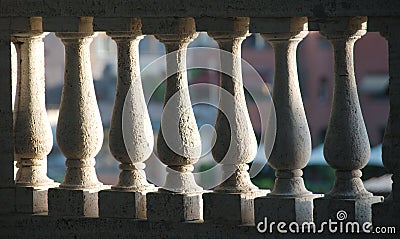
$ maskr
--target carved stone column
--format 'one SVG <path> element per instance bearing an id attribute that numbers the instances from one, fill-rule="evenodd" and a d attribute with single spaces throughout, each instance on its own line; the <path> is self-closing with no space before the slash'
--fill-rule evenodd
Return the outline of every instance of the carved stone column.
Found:
<path id="1" fill-rule="evenodd" d="M 63 183 L 56 189 L 49 190 L 49 214 L 92 216 L 98 215 L 97 198 L 97 193 L 101 188 L 102 184 L 98 181 L 94 166 L 95 164 L 95 157 L 101 148 L 103 139 L 103 129 L 94 88 L 90 62 L 90 45 L 93 35 L 92 18 L 88 17 L 83 17 L 79 19 L 79 32 L 64 32 L 55 34 L 63 41 L 65 48 L 65 75 L 58 122 L 57 127 L 57 142 L 60 149 L 66 158 L 67 171 Z"/>
<path id="2" fill-rule="evenodd" d="M 220 90 L 218 112 L 216 123 L 216 133 L 215 144 L 212 150 L 213 157 L 217 163 L 221 164 L 222 172 L 221 184 L 214 188 L 214 193 L 203 194 L 204 202 L 204 220 L 213 222 L 239 224 L 249 224 L 254 223 L 254 218 L 253 199 L 262 192 L 251 182 L 249 174 L 247 171 L 249 168 L 247 164 L 254 159 L 257 151 L 257 143 L 247 108 L 244 92 L 242 76 L 241 51 L 241 45 L 243 41 L 249 34 L 249 18 L 241 18 L 226 19 L 217 21 L 214 26 L 209 26 L 208 33 L 218 44 L 221 50 L 220 57 L 221 66 L 220 81 Z"/>
<path id="3" fill-rule="evenodd" d="M 147 182 L 144 170 L 145 165 L 143 162 L 152 154 L 154 141 L 152 128 L 143 93 L 140 74 L 139 57 L 139 42 L 143 37 L 141 31 L 141 20 L 137 19 L 122 19 L 122 26 L 126 21 L 131 23 L 131 31 L 121 32 L 112 31 L 107 34 L 117 43 L 118 53 L 118 77 L 114 107 L 110 128 L 109 142 L 110 150 L 116 160 L 122 163 L 120 165 L 121 172 L 119 176 L 118 184 L 113 186 L 111 190 L 104 190 L 99 193 L 99 215 L 102 217 L 119 217 L 137 218 L 146 219 L 146 193 L 150 191 L 154 191 L 154 186 Z"/>
<path id="4" fill-rule="evenodd" d="M 320 222 L 332 218 L 336 219 L 336 213 L 341 210 L 346 211 L 348 220 L 360 222 L 361 223 L 371 221 L 371 204 L 380 201 L 381 197 L 374 197 L 365 189 L 361 180 L 361 169 L 367 164 L 370 154 L 370 145 L 358 98 L 356 82 L 354 71 L 353 52 L 354 45 L 357 40 L 366 33 L 367 17 L 346 17 L 342 18 L 328 19 L 320 25 L 321 33 L 331 42 L 334 51 L 335 73 L 335 83 L 333 100 L 331 114 L 324 146 L 324 155 L 329 165 L 335 169 L 336 180 L 333 189 L 322 198 L 315 200 L 315 221 Z"/>
<path id="5" fill-rule="evenodd" d="M 254 19 L 255 28 L 260 32 L 263 38 L 271 44 L 274 49 L 275 57 L 275 74 L 273 88 L 273 100 L 275 108 L 277 122 L 276 129 L 276 137 L 271 155 L 268 160 L 269 164 L 275 169 L 275 183 L 272 192 L 265 197 L 255 199 L 256 222 L 263 221 L 266 216 L 272 220 L 276 220 L 290 222 L 294 221 L 300 223 L 313 221 L 313 199 L 318 195 L 314 195 L 305 188 L 304 182 L 302 176 L 302 170 L 307 164 L 310 158 L 311 152 L 311 138 L 301 96 L 297 72 L 297 61 L 296 53 L 298 44 L 308 33 L 308 19 L 304 17 L 298 18 L 270 19 Z M 267 144 L 269 139 L 264 139 Z"/>
<path id="6" fill-rule="evenodd" d="M 44 34 L 33 34 L 15 36 L 15 40 L 20 46 L 20 72 L 18 102 L 16 109 L 15 130 L 15 152 L 21 163 L 20 171 L 16 180 L 16 184 L 20 186 L 40 186 L 52 184 L 53 180 L 49 179 L 46 174 L 47 162 L 47 154 L 51 151 L 53 142 L 51 128 L 47 115 L 45 105 L 44 59 L 44 45 L 43 40 Z"/>
<path id="7" fill-rule="evenodd" d="M 163 111 L 160 129 L 157 140 L 157 150 L 158 156 L 163 163 L 167 165 L 167 175 L 165 185 L 157 192 L 148 194 L 147 216 L 150 221 L 178 221 L 197 220 L 202 218 L 202 197 L 201 199 L 202 188 L 197 185 L 194 179 L 192 172 L 194 168 L 193 165 L 199 158 L 201 151 L 201 144 L 200 137 L 191 104 L 188 87 L 186 67 L 186 49 L 190 42 L 198 35 L 195 28 L 195 23 L 193 18 L 181 18 L 177 19 L 162 19 L 157 25 L 163 27 L 156 30 L 156 36 L 165 46 L 167 55 L 166 58 L 167 72 L 166 86 Z"/>
<path id="8" fill-rule="evenodd" d="M 389 66 L 389 86 L 390 108 L 389 116 L 383 140 L 382 149 L 382 159 L 385 167 L 392 176 L 392 181 L 393 181 L 391 194 L 385 199 L 383 203 L 373 204 L 373 222 L 374 226 L 400 226 L 399 218 L 400 208 L 400 131 L 400 73 L 399 69 L 400 63 L 400 47 L 399 43 L 400 39 L 400 18 L 378 18 L 376 19 L 372 19 L 372 24 L 376 26 L 376 30 L 380 31 L 382 36 L 386 38 L 388 42 Z"/>
<path id="9" fill-rule="evenodd" d="M 15 155 L 18 159 L 19 168 L 16 179 L 17 212 L 35 213 L 47 211 L 47 189 L 52 186 L 55 186 L 54 181 L 47 177 L 47 156 L 51 151 L 53 144 L 53 138 L 50 123 L 47 116 L 45 100 L 44 47 L 43 37 L 46 35 L 41 32 L 41 18 L 32 18 L 31 22 L 33 26 L 38 25 L 37 29 L 27 32 L 14 35 L 14 42 L 17 48 L 18 60 L 18 82 L 17 97 L 14 115 Z"/>

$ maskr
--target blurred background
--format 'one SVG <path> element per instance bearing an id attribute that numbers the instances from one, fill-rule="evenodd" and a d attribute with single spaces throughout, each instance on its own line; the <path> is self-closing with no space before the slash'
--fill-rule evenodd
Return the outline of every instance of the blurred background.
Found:
<path id="1" fill-rule="evenodd" d="M 311 133 L 313 150 L 310 161 L 304 171 L 304 177 L 307 188 L 316 193 L 328 192 L 334 183 L 334 171 L 326 163 L 323 154 L 323 144 L 328 124 L 333 92 L 334 75 L 333 52 L 330 43 L 316 32 L 312 32 L 300 43 L 297 53 L 298 73 L 302 96 Z M 367 189 L 379 195 L 387 195 L 391 190 L 391 179 L 383 167 L 381 157 L 381 145 L 389 110 L 388 85 L 388 61 L 386 40 L 377 33 L 369 32 L 355 44 L 355 69 L 361 106 L 371 145 L 371 157 L 369 163 L 363 170 L 363 179 Z M 104 128 L 104 140 L 102 149 L 96 158 L 96 168 L 99 179 L 106 184 L 116 184 L 119 174 L 118 163 L 110 153 L 108 145 L 108 134 L 114 98 L 117 75 L 117 51 L 114 41 L 104 33 L 98 33 L 91 46 L 91 61 L 96 94 Z M 53 149 L 48 158 L 48 175 L 56 181 L 62 182 L 65 172 L 65 159 L 57 147 L 55 135 L 64 74 L 64 47 L 60 40 L 52 33 L 45 37 L 46 83 L 46 103 L 53 131 L 54 143 Z M 274 75 L 274 50 L 259 34 L 252 34 L 242 43 L 242 58 L 253 66 L 270 90 L 272 90 Z M 198 127 L 209 126 L 201 131 L 203 155 L 195 166 L 195 172 L 200 172 L 208 169 L 215 165 L 210 152 L 211 146 L 212 130 L 209 125 L 213 126 L 216 118 L 217 110 L 210 105 L 200 104 L 193 107 Z M 140 63 L 142 69 L 165 53 L 165 47 L 152 36 L 146 36 L 140 43 Z M 149 102 L 148 108 L 155 136 L 159 128 L 165 84 L 160 84 Z M 188 71 L 189 84 L 205 83 L 219 85 L 219 73 L 215 71 L 197 69 Z M 274 170 L 267 164 L 259 174 L 253 179 L 253 183 L 262 188 L 272 188 L 274 180 Z M 252 98 L 246 94 L 249 113 L 257 139 L 260 140 L 261 132 L 260 115 Z M 165 64 L 161 64 L 142 74 L 142 83 L 145 91 L 149 88 L 151 79 L 164 79 L 165 71 Z M 218 48 L 217 43 L 205 33 L 201 33 L 188 47 L 209 47 Z M 256 84 L 252 84 L 257 76 L 249 69 L 243 67 L 243 81 L 252 93 L 260 91 Z M 157 166 L 154 153 L 147 162 L 146 174 L 161 176 L 165 174 L 164 169 Z M 205 61 L 211 66 L 220 64 L 218 56 L 212 55 L 189 55 L 187 61 Z M 195 92 L 196 97 L 204 97 L 207 102 L 218 103 L 218 91 Z M 257 160 L 266 160 L 263 147 L 259 147 Z M 208 176 L 196 179 L 202 181 L 216 180 Z"/>

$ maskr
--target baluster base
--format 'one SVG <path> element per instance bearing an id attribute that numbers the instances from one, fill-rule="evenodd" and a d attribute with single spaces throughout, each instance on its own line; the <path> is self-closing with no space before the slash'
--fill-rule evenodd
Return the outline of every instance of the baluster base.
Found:
<path id="1" fill-rule="evenodd" d="M 50 187 L 55 185 L 54 180 L 47 177 L 47 158 L 39 159 L 25 159 L 21 158 L 19 161 L 19 168 L 16 174 L 16 184 L 18 188 L 20 186 L 25 187 Z"/>
<path id="2" fill-rule="evenodd" d="M 95 168 L 95 158 L 83 159 L 68 159 L 67 157 L 66 164 L 67 168 L 64 180 L 60 185 L 60 188 L 64 188 L 73 190 L 74 189 L 87 189 L 100 190 L 103 185 L 100 181 L 99 183 L 97 176 Z"/>
<path id="3" fill-rule="evenodd" d="M 245 193 L 229 193 L 215 192 L 207 193 L 203 194 L 204 206 L 204 221 L 207 222 L 220 224 L 237 225 L 249 224 L 254 225 L 254 200 L 256 197 L 265 196 L 270 190 L 258 190 Z"/>
<path id="4" fill-rule="evenodd" d="M 235 165 L 229 164 L 222 164 L 222 183 L 214 188 L 214 192 L 225 193 L 243 193 L 256 192 L 260 189 L 254 185 L 251 181 L 248 171 L 249 167 L 247 164 L 239 164 Z"/>
<path id="5" fill-rule="evenodd" d="M 147 182 L 145 171 L 144 172 L 145 164 L 143 163 L 138 163 L 134 164 L 120 164 L 119 167 L 122 171 L 120 172 L 119 179 L 117 185 L 110 187 L 114 190 L 121 191 L 146 191 L 151 192 L 149 191 L 154 191 L 154 185 L 151 184 Z"/>
<path id="6" fill-rule="evenodd" d="M 103 190 L 99 192 L 99 217 L 116 218 L 124 218 L 143 219 L 147 219 L 146 200 L 146 193 L 152 192 L 156 190 L 153 186 L 153 190 L 141 191 L 137 191 L 117 190 L 113 189 L 109 190 Z"/>
<path id="7" fill-rule="evenodd" d="M 351 199 L 336 199 L 323 197 L 314 200 L 314 220 L 317 226 L 323 222 L 327 222 L 330 218 L 333 221 L 342 221 L 344 220 L 353 222 L 357 222 L 361 225 L 366 222 L 371 222 L 372 218 L 372 210 L 371 208 L 372 204 L 378 203 L 383 201 L 383 197 L 379 196 L 372 196 L 367 198 Z"/>
<path id="8" fill-rule="evenodd" d="M 191 194 L 174 193 L 163 190 L 156 192 L 152 192 L 147 194 L 147 217 L 148 221 L 157 222 L 167 221 L 168 222 L 175 222 L 194 221 L 203 219 L 203 204 L 202 193 L 189 193 Z"/>
<path id="9" fill-rule="evenodd" d="M 303 174 L 302 170 L 298 169 L 294 170 L 276 170 L 275 174 L 276 176 L 274 186 L 271 193 L 268 194 L 268 197 L 293 198 L 296 197 L 301 197 L 311 195 L 311 192 L 306 189 L 303 178 L 301 177 Z"/>
<path id="10" fill-rule="evenodd" d="M 301 196 L 286 197 L 271 197 L 269 193 L 267 196 L 263 197 L 256 198 L 254 201 L 255 223 L 263 222 L 265 217 L 270 221 L 291 223 L 292 222 L 296 222 L 300 225 L 304 222 L 313 222 L 313 200 L 317 198 L 323 196 L 318 194 L 309 194 Z"/>
<path id="11" fill-rule="evenodd" d="M 29 213 L 31 214 L 47 212 L 48 210 L 48 189 L 58 185 L 54 183 L 48 186 L 43 186 L 29 187 L 17 186 L 15 190 L 16 196 L 16 211 L 22 213 Z"/>
<path id="12" fill-rule="evenodd" d="M 48 190 L 48 214 L 56 216 L 77 216 L 98 217 L 98 192 L 102 189 L 109 189 L 110 187 L 103 186 L 103 188 L 93 189 L 76 189 L 56 188 L 52 188 Z"/>
<path id="13" fill-rule="evenodd" d="M 336 178 L 334 185 L 331 191 L 325 194 L 325 198 L 345 199 L 364 198 L 369 198 L 373 196 L 373 194 L 367 191 L 364 187 L 361 177 L 362 175 L 361 170 L 357 170 L 347 171 L 336 170 L 335 174 Z"/>

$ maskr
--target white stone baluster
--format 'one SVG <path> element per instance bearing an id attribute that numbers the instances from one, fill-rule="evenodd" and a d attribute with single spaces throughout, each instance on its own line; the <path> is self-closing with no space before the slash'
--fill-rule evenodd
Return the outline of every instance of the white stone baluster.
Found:
<path id="1" fill-rule="evenodd" d="M 268 160 L 269 164 L 274 168 L 276 177 L 274 186 L 272 192 L 265 197 L 255 199 L 256 221 L 262 221 L 264 217 L 273 218 L 277 220 L 289 222 L 295 221 L 299 223 L 308 222 L 313 220 L 313 209 L 312 204 L 315 196 L 305 188 L 304 182 L 302 176 L 302 170 L 307 164 L 310 158 L 311 152 L 311 138 L 303 104 L 298 80 L 296 54 L 298 44 L 308 33 L 308 20 L 304 17 L 297 18 L 267 19 L 255 19 L 254 24 L 261 33 L 262 37 L 272 45 L 275 55 L 275 72 L 273 88 L 273 100 L 275 108 L 277 122 L 276 129 L 276 136 L 272 152 Z M 270 144 L 268 137 L 265 142 Z"/>
<path id="2" fill-rule="evenodd" d="M 184 221 L 201 219 L 202 209 L 202 200 L 201 196 L 202 188 L 197 185 L 194 179 L 192 172 L 194 168 L 193 165 L 199 158 L 201 151 L 201 144 L 200 137 L 191 104 L 188 87 L 186 67 L 186 52 L 188 44 L 198 35 L 195 28 L 195 23 L 193 18 L 180 18 L 178 19 L 168 19 L 160 20 L 159 24 L 164 27 L 158 29 L 156 37 L 165 45 L 167 56 L 167 71 L 166 87 L 163 111 L 160 129 L 157 140 L 157 148 L 158 156 L 162 162 L 168 166 L 167 171 L 167 175 L 165 184 L 159 192 L 149 193 L 147 203 L 148 215 L 148 219 L 152 221 Z"/>
<path id="3" fill-rule="evenodd" d="M 390 195 L 386 197 L 383 203 L 373 204 L 373 222 L 374 226 L 400 226 L 399 218 L 400 203 L 400 161 L 399 157 L 400 153 L 400 73 L 399 69 L 400 63 L 400 47 L 399 43 L 400 37 L 400 18 L 384 18 L 382 19 L 374 19 L 374 23 L 378 25 L 378 29 L 388 42 L 389 66 L 389 86 L 390 110 L 387 124 L 383 140 L 382 149 L 382 159 L 385 167 L 392 176 L 392 191 Z"/>
<path id="4" fill-rule="evenodd" d="M 15 152 L 21 163 L 20 171 L 16 180 L 16 185 L 27 186 L 39 186 L 52 184 L 53 180 L 49 179 L 46 175 L 47 161 L 47 154 L 51 151 L 53 142 L 50 124 L 47 115 L 45 105 L 45 90 L 44 67 L 44 45 L 43 40 L 44 34 L 33 34 L 31 35 L 15 37 L 16 41 L 20 42 L 21 51 L 20 64 L 21 71 L 19 86 L 19 97 L 18 104 L 16 108 L 15 130 Z M 46 165 L 46 167 L 41 166 Z"/>
<path id="5" fill-rule="evenodd" d="M 72 215 L 95 216 L 98 214 L 97 198 L 97 192 L 101 188 L 102 184 L 98 181 L 94 166 L 95 164 L 95 157 L 101 148 L 103 140 L 103 129 L 94 88 L 90 62 L 90 45 L 93 36 L 92 17 L 81 17 L 79 20 L 79 32 L 64 32 L 55 34 L 63 41 L 65 48 L 65 70 L 63 90 L 57 127 L 57 142 L 60 149 L 66 158 L 66 164 L 67 168 L 65 177 L 63 183 L 56 189 L 49 190 L 49 214 Z"/>
<path id="6" fill-rule="evenodd" d="M 221 68 L 220 79 L 220 90 L 217 120 L 215 125 L 216 131 L 215 145 L 212 150 L 214 160 L 222 166 L 222 173 L 221 184 L 214 188 L 214 193 L 203 194 L 204 202 L 204 220 L 209 221 L 238 224 L 245 224 L 254 223 L 253 200 L 260 192 L 256 186 L 252 184 L 249 176 L 247 163 L 254 159 L 257 151 L 257 143 L 247 108 L 244 92 L 242 76 L 241 53 L 241 45 L 243 41 L 249 34 L 249 18 L 240 18 L 236 18 L 217 21 L 215 25 L 210 27 L 208 33 L 218 44 L 221 50 L 220 55 Z"/>
<path id="7" fill-rule="evenodd" d="M 0 213 L 7 213 L 15 211 L 14 164 L 14 150 L 13 131 L 12 87 L 11 44 L 11 36 L 9 28 L 11 19 L 0 19 L 0 55 L 1 59 L 0 70 L 1 74 L 0 85 L 0 143 L 0 190 Z"/>
<path id="8" fill-rule="evenodd" d="M 361 169 L 367 164 L 370 154 L 370 145 L 359 102 L 354 70 L 353 53 L 354 44 L 358 39 L 366 33 L 366 25 L 367 21 L 366 17 L 343 17 L 345 18 L 328 19 L 320 24 L 320 29 L 323 35 L 333 44 L 335 68 L 335 83 L 332 107 L 330 119 L 324 147 L 324 155 L 329 165 L 335 169 L 336 180 L 332 190 L 322 198 L 315 200 L 315 220 L 318 222 L 336 217 L 337 210 L 345 210 L 348 216 L 347 220 L 362 222 L 366 222 L 371 220 L 371 204 L 380 201 L 381 197 L 374 197 L 365 189 L 361 180 Z"/>
<path id="9" fill-rule="evenodd" d="M 146 218 L 146 193 L 150 191 L 154 191 L 154 186 L 147 182 L 144 170 L 144 161 L 152 154 L 154 141 L 152 128 L 143 93 L 140 74 L 139 55 L 139 42 L 143 37 L 141 31 L 141 20 L 137 18 L 132 20 L 132 31 L 122 32 L 109 32 L 108 34 L 117 43 L 118 53 L 118 77 L 114 107 L 110 128 L 109 141 L 110 150 L 116 160 L 121 162 L 120 167 L 121 171 L 117 185 L 112 186 L 112 190 L 104 190 L 99 193 L 99 215 L 103 217 L 113 217 Z M 129 19 L 123 19 L 123 21 L 129 21 Z"/>
<path id="10" fill-rule="evenodd" d="M 54 181 L 47 177 L 47 156 L 51 151 L 53 144 L 53 138 L 50 123 L 47 116 L 45 100 L 44 47 L 43 37 L 46 35 L 41 32 L 41 18 L 32 18 L 31 22 L 34 29 L 29 32 L 14 34 L 14 41 L 16 43 L 18 58 L 18 92 L 15 109 L 14 129 L 15 141 L 15 155 L 18 159 L 19 168 L 16 179 L 16 183 L 17 211 L 31 213 L 42 212 L 47 211 L 47 188 L 54 186 Z"/>

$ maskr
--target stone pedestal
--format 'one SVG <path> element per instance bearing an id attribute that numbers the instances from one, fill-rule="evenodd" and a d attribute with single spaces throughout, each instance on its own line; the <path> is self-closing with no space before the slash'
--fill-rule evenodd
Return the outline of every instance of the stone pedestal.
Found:
<path id="1" fill-rule="evenodd" d="M 255 222 L 264 221 L 264 218 L 267 217 L 269 221 L 282 222 L 290 223 L 291 222 L 296 222 L 301 225 L 304 222 L 313 222 L 313 199 L 323 196 L 316 194 L 309 194 L 309 195 L 294 197 L 262 197 L 254 199 Z"/>
<path id="2" fill-rule="evenodd" d="M 120 218 L 147 219 L 146 198 L 146 194 L 152 191 L 144 191 L 140 192 L 130 191 L 112 190 L 104 190 L 99 192 L 99 217 Z"/>
<path id="3" fill-rule="evenodd" d="M 60 216 L 77 216 L 98 217 L 98 195 L 99 189 L 73 189 L 57 188 L 53 188 L 48 190 L 48 203 L 49 215 Z"/>
<path id="4" fill-rule="evenodd" d="M 16 202 L 16 211 L 22 213 L 30 213 L 30 214 L 46 212 L 48 211 L 48 191 L 50 186 L 25 187 L 19 186 L 15 188 Z M 56 184 L 52 186 L 57 186 Z"/>
<path id="5" fill-rule="evenodd" d="M 0 214 L 3 213 L 11 213 L 15 212 L 16 208 L 16 198 L 15 187 L 3 187 L 5 188 L 0 188 L 0 201 L 1 205 L 0 210 Z"/>
<path id="6" fill-rule="evenodd" d="M 240 193 L 223 193 L 215 192 L 207 193 L 203 194 L 204 206 L 204 221 L 207 222 L 221 224 L 231 224 L 235 225 L 246 224 L 254 224 L 254 200 L 256 197 L 265 196 L 270 190 L 259 190 L 254 192 Z"/>
<path id="7" fill-rule="evenodd" d="M 154 222 L 163 222 L 161 221 L 175 222 L 202 220 L 203 204 L 202 193 L 191 193 L 187 194 L 179 193 L 165 192 L 161 190 L 161 191 L 149 193 L 147 195 L 147 220 Z"/>
<path id="8" fill-rule="evenodd" d="M 367 222 L 371 222 L 372 212 L 371 208 L 372 204 L 382 202 L 383 197 L 377 196 L 370 197 L 357 199 L 343 199 L 319 198 L 314 200 L 314 222 L 318 225 L 323 222 L 327 222 L 330 218 L 333 221 L 342 221 L 344 220 L 353 222 L 357 222 L 361 224 Z"/>

